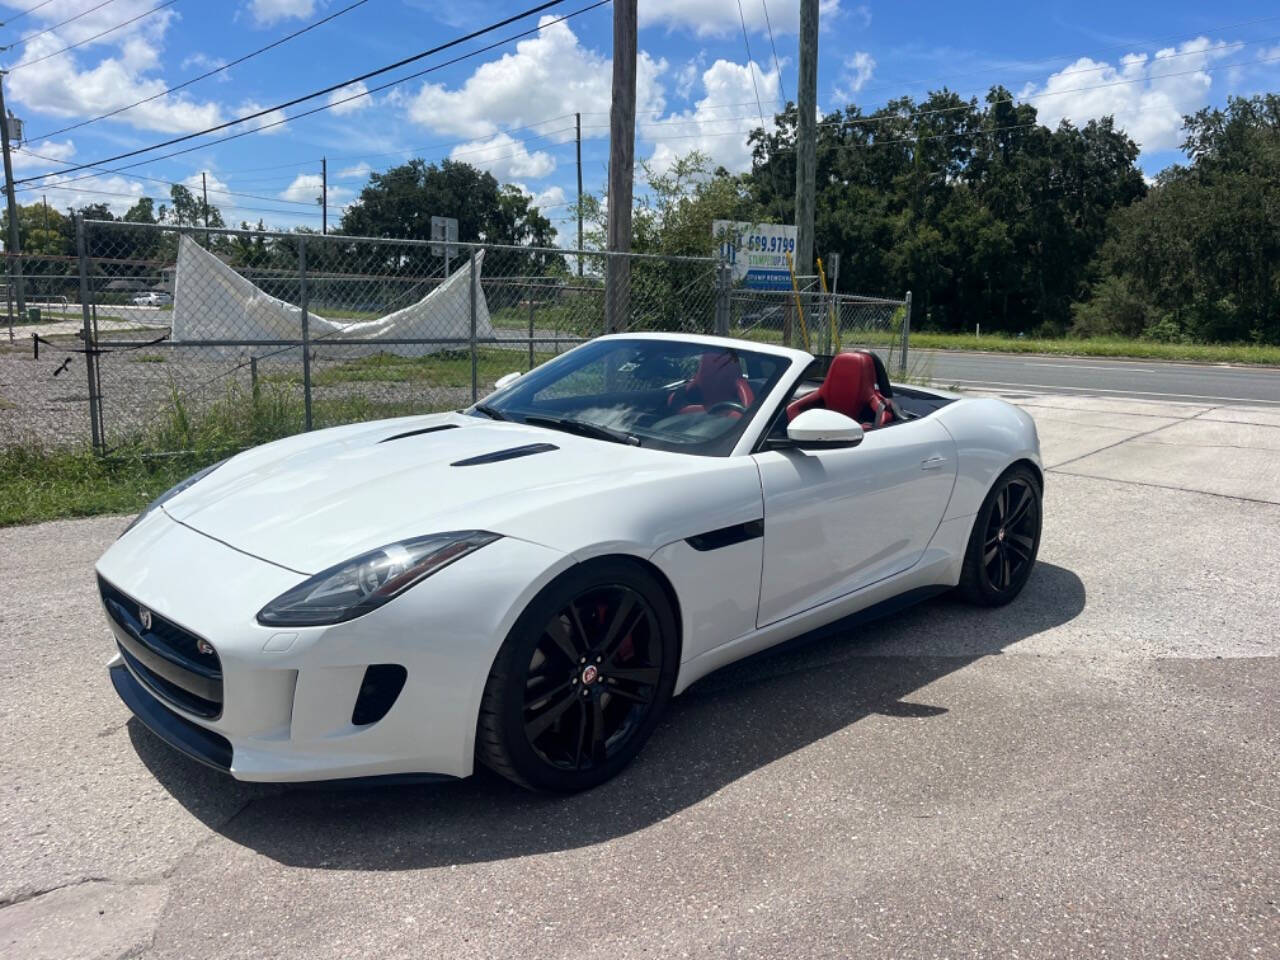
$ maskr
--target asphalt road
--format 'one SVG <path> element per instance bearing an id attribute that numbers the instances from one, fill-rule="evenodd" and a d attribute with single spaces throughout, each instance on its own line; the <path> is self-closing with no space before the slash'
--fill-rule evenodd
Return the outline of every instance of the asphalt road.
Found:
<path id="1" fill-rule="evenodd" d="M 289 789 L 238 783 L 176 755 L 142 727 L 114 695 L 103 668 L 111 648 L 94 593 L 92 564 L 127 521 L 107 517 L 0 530 L 0 957 L 20 958 L 509 958 L 893 958 L 1149 958 L 1253 960 L 1280 956 L 1280 410 L 1041 396 L 1018 400 L 1037 419 L 1048 469 L 1041 559 L 1022 596 L 1004 609 L 976 609 L 944 596 L 862 629 L 845 628 L 705 677 L 677 700 L 637 762 L 610 783 L 574 798 L 535 797 L 489 775 L 437 786 L 347 790 Z"/>
<path id="2" fill-rule="evenodd" d="M 1061 357 L 923 350 L 910 353 L 910 365 L 940 386 L 954 385 L 963 389 L 985 388 L 1002 391 L 1032 393 L 1076 393 L 1112 397 L 1193 402 L 1238 403 L 1280 407 L 1280 369 L 1240 366 Z"/>

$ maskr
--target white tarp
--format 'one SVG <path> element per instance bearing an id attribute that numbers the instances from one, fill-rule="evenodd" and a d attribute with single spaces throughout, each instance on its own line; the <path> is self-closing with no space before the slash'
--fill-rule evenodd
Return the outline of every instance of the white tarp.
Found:
<path id="1" fill-rule="evenodd" d="M 180 238 L 174 287 L 171 341 L 175 343 L 216 340 L 297 340 L 301 338 L 301 308 L 269 295 L 185 234 Z M 376 344 L 378 340 L 411 338 L 429 342 L 406 344 L 383 344 L 376 349 L 400 355 L 419 355 L 445 349 L 458 349 L 462 344 L 432 343 L 433 338 L 468 339 L 471 333 L 470 302 L 471 290 L 470 261 L 415 303 L 377 319 L 358 321 L 331 320 L 308 310 L 310 340 L 320 343 L 332 339 L 361 339 Z M 487 304 L 477 275 L 476 337 L 488 338 L 494 335 Z M 478 273 L 484 256 L 481 250 L 475 260 Z"/>

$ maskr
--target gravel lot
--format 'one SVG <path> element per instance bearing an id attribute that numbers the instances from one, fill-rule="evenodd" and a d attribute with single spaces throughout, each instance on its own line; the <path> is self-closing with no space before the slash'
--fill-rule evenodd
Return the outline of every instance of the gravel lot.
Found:
<path id="1" fill-rule="evenodd" d="M 174 755 L 129 717 L 102 670 L 111 648 L 94 599 L 91 564 L 126 522 L 112 517 L 0 531 L 0 954 L 16 957 L 1080 957 L 1280 958 L 1280 414 L 1272 411 L 1041 396 L 1015 398 L 1037 417 L 1049 466 L 1042 560 L 1021 599 L 1000 611 L 976 611 L 944 597 L 855 632 L 844 630 L 720 671 L 681 696 L 639 761 L 613 783 L 569 800 L 530 796 L 486 775 L 443 786 L 364 790 L 291 790 L 238 784 Z"/>

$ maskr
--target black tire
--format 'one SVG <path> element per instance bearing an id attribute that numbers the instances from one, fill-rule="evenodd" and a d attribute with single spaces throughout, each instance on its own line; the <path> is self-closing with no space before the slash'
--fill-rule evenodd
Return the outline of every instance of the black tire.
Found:
<path id="1" fill-rule="evenodd" d="M 1042 522 L 1042 492 L 1039 480 L 1031 468 L 1016 464 L 999 477 L 987 495 L 976 517 L 967 547 L 958 590 L 970 602 L 985 606 L 1001 606 L 1013 600 L 1022 590 L 1034 567 L 1040 542 Z"/>
<path id="2" fill-rule="evenodd" d="M 587 564 L 568 571 L 544 588 L 517 620 L 495 660 L 484 690 L 477 729 L 476 754 L 480 763 L 521 786 L 540 791 L 574 792 L 594 787 L 615 775 L 637 755 L 660 719 L 674 688 L 679 651 L 676 620 L 664 590 L 654 576 L 638 563 L 619 558 Z"/>

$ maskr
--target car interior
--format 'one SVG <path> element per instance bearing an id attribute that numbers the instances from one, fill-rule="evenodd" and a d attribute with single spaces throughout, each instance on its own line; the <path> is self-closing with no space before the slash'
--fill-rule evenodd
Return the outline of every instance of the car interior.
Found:
<path id="1" fill-rule="evenodd" d="M 787 424 L 807 409 L 829 409 L 843 414 L 858 422 L 865 431 L 889 427 L 923 417 L 950 403 L 950 399 L 890 383 L 886 366 L 879 355 L 865 348 L 828 355 L 818 355 L 776 415 L 766 434 L 767 440 L 785 437 Z"/>
<path id="2" fill-rule="evenodd" d="M 653 350 L 628 344 L 604 352 L 571 373 L 540 383 L 536 372 L 510 396 L 511 411 L 565 416 L 638 435 L 646 442 L 694 453 L 724 455 L 730 450 L 750 414 L 772 390 L 785 367 L 785 362 L 771 355 L 725 347 Z M 823 408 L 840 412 L 861 424 L 864 430 L 882 429 L 927 415 L 949 401 L 929 394 L 891 385 L 883 359 L 870 350 L 853 350 L 816 358 L 777 411 L 770 411 L 769 438 L 785 437 L 787 424 L 805 410 Z"/>

